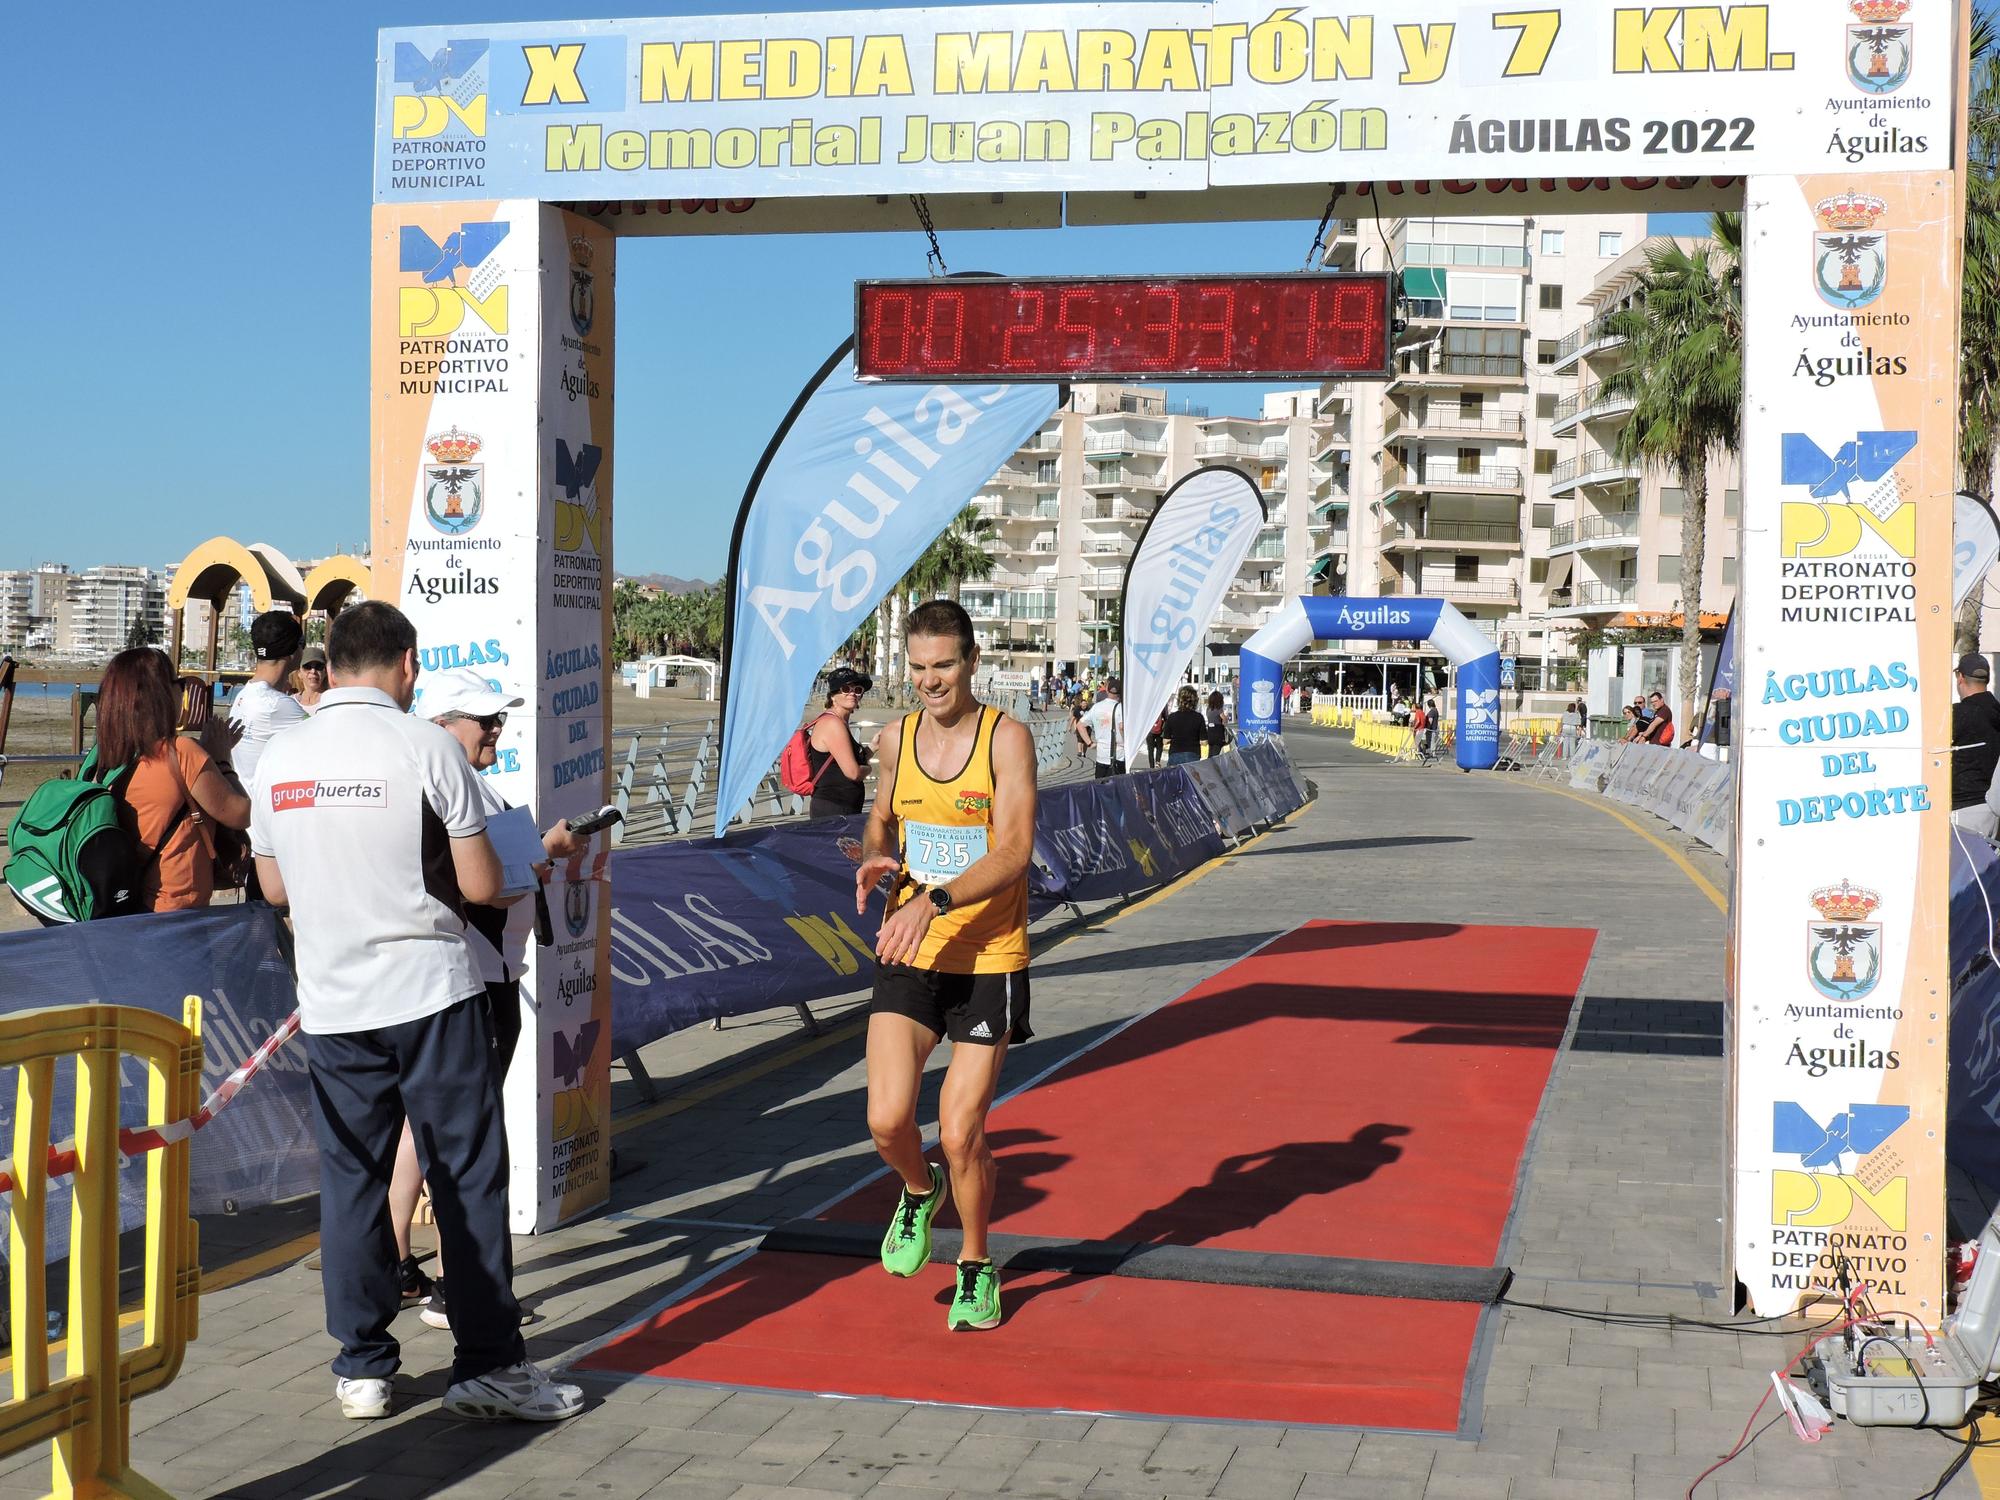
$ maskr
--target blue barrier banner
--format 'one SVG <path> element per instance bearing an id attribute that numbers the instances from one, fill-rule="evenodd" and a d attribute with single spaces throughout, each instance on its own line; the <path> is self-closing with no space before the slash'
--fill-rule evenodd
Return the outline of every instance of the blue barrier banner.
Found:
<path id="1" fill-rule="evenodd" d="M 1143 809 L 1133 775 L 1040 790 L 1035 843 L 1036 857 L 1061 878 L 1065 899 L 1081 902 L 1111 900 L 1159 885 L 1181 870 Z"/>
<path id="2" fill-rule="evenodd" d="M 269 906 L 248 903 L 192 912 L 152 914 L 10 934 L 0 946 L 0 1012 L 93 1003 L 135 1006 L 180 1018 L 186 995 L 203 1001 L 203 1092 L 211 1091 L 285 1020 L 297 1004 L 281 921 Z M 318 1190 L 318 1158 L 311 1127 L 310 1086 L 302 1046 L 281 1048 L 228 1107 L 192 1139 L 191 1208 L 198 1215 L 267 1204 Z M 146 1123 L 146 1069 L 128 1058 L 121 1076 L 121 1119 L 128 1127 Z M 47 1221 L 50 1258 L 67 1254 L 68 1182 L 51 1183 Z M 127 1229 L 143 1222 L 144 1163 L 134 1161 L 121 1175 L 122 1219 Z M 70 1134 L 73 1119 L 72 1068 L 59 1065 L 51 1133 L 58 1140 Z M 0 1136 L 11 1140 L 14 1090 L 0 1090 Z"/>
<path id="3" fill-rule="evenodd" d="M 1302 805 L 1304 798 L 1289 766 L 1275 742 L 1267 740 L 1247 747 L 1237 753 L 1265 801 L 1269 817 L 1274 819 L 1284 817 Z"/>
<path id="4" fill-rule="evenodd" d="M 786 418 L 753 474 L 738 516 L 727 579 L 730 598 L 717 789 L 716 836 L 749 801 L 797 728 L 817 674 L 888 591 L 1055 408 L 1059 389 L 1052 385 L 966 384 L 961 386 L 857 383 L 849 340 L 819 371 Z"/>
<path id="5" fill-rule="evenodd" d="M 1166 767 L 1130 776 L 1142 808 L 1171 864 L 1173 877 L 1189 872 L 1224 853 L 1224 842 L 1217 818 L 1187 765 Z"/>
<path id="6" fill-rule="evenodd" d="M 1969 1174 L 1991 1194 L 2000 1194 L 2000 965 L 1994 961 L 2000 920 L 2000 852 L 1985 838 L 1954 828 L 1950 846 L 1949 957 L 1952 976 L 1946 1150 L 1948 1164 Z"/>

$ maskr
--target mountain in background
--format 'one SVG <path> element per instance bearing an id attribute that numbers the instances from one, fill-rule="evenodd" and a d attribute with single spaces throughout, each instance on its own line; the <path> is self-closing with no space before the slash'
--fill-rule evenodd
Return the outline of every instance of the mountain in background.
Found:
<path id="1" fill-rule="evenodd" d="M 656 573 L 619 575 L 620 581 L 630 581 L 639 585 L 658 589 L 667 594 L 682 595 L 704 591 L 714 586 L 709 581 L 683 579 L 676 576 Z"/>

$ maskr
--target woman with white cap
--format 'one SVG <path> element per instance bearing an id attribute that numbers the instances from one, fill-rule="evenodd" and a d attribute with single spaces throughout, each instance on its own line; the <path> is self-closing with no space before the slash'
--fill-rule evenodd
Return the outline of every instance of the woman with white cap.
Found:
<path id="1" fill-rule="evenodd" d="M 486 988 L 494 1041 L 496 1078 L 504 1081 L 522 1030 L 520 980 L 541 894 L 538 889 L 532 902 L 520 893 L 488 905 L 466 904 L 467 940 Z M 498 743 L 509 712 L 525 701 L 497 688 L 475 668 L 463 667 L 424 675 L 415 711 L 432 720 L 459 741 L 475 771 L 485 772 L 496 764 Z M 449 1328 L 442 1279 L 434 1283 L 417 1267 L 410 1246 L 410 1226 L 423 1182 L 413 1136 L 405 1126 L 389 1195 L 406 1305 L 422 1302 L 421 1319 L 433 1327 Z M 559 820 L 542 835 L 543 848 L 551 861 L 580 855 L 588 845 Z M 483 774 L 479 783 L 489 819 L 509 806 Z"/>

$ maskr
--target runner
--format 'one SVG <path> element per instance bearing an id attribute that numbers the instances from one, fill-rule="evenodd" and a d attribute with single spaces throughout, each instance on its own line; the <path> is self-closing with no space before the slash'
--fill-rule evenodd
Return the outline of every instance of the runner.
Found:
<path id="1" fill-rule="evenodd" d="M 970 619 L 957 603 L 932 600 L 909 617 L 907 661 L 922 707 L 883 731 L 878 791 L 865 829 L 864 857 L 856 876 L 857 912 L 885 874 L 898 878 L 877 942 L 878 969 L 867 1039 L 868 1124 L 877 1149 L 903 1182 L 903 1192 L 882 1243 L 881 1262 L 893 1276 L 915 1276 L 929 1263 L 932 1222 L 945 1196 L 946 1172 L 927 1162 L 915 1119 L 922 1068 L 943 1035 L 954 1043 L 939 1100 L 940 1136 L 964 1236 L 947 1326 L 952 1330 L 993 1328 L 1001 1319 L 998 1278 L 988 1254 L 987 1229 L 998 1173 L 984 1130 L 1008 1043 L 1030 1037 L 1026 874 L 1032 849 L 1036 795 L 1034 751 L 1028 731 L 1017 721 L 977 701 L 971 688 L 978 655 Z"/>

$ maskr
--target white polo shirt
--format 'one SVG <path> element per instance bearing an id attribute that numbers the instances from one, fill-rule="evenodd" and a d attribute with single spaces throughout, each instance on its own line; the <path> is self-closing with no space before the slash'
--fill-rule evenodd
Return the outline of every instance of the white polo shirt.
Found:
<path id="1" fill-rule="evenodd" d="M 1098 765 L 1108 765 L 1117 760 L 1125 759 L 1125 727 L 1122 699 L 1105 698 L 1094 704 L 1083 716 L 1083 723 L 1090 728 L 1093 738 L 1093 756 Z"/>
<path id="2" fill-rule="evenodd" d="M 251 679 L 237 691 L 231 703 L 229 717 L 243 726 L 244 732 L 233 753 L 232 764 L 243 787 L 251 787 L 264 747 L 280 732 L 304 721 L 309 716 L 295 698 L 259 680 Z"/>
<path id="3" fill-rule="evenodd" d="M 370 1030 L 420 1019 L 483 991 L 465 931 L 449 840 L 483 833 L 486 818 L 479 780 L 456 739 L 435 724 L 404 712 L 388 695 L 371 688 L 343 688 L 325 693 L 317 714 L 269 742 L 260 760 L 252 793 L 251 843 L 254 853 L 276 859 L 289 897 L 295 930 L 301 1026 L 310 1035 Z"/>

